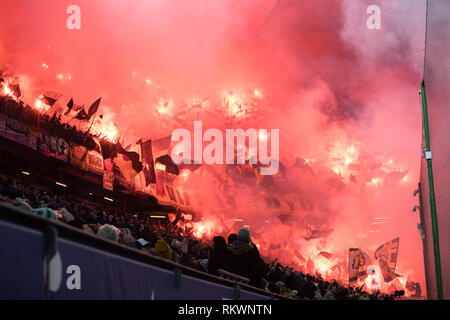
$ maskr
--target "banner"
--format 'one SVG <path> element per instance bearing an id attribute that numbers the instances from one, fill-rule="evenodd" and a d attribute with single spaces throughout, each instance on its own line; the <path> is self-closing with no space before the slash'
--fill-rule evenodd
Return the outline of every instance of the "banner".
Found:
<path id="1" fill-rule="evenodd" d="M 167 205 L 171 205 L 185 209 L 192 209 L 192 196 L 189 192 L 185 191 L 180 187 L 175 187 L 167 183 L 161 183 L 161 186 L 164 191 L 163 195 L 157 193 L 156 196 L 159 202 Z"/>
<path id="2" fill-rule="evenodd" d="M 51 145 L 50 136 L 46 131 L 41 129 L 39 132 L 39 144 L 38 151 L 47 157 L 50 157 L 50 153 Z"/>
<path id="3" fill-rule="evenodd" d="M 349 263 L 348 267 L 349 279 L 349 284 L 352 285 L 356 284 L 358 280 L 360 267 L 362 267 L 366 265 L 365 258 L 364 260 L 364 255 L 359 248 L 350 248 L 349 251 Z"/>
<path id="4" fill-rule="evenodd" d="M 87 161 L 86 168 L 87 166 L 87 171 L 95 173 L 102 174 L 104 169 L 104 166 L 102 154 L 98 152 L 93 150 L 89 150 L 88 153 L 87 157 Z"/>
<path id="5" fill-rule="evenodd" d="M 53 157 L 62 161 L 68 162 L 69 160 L 69 145 L 64 139 L 55 137 L 51 137 L 51 146 L 50 155 Z"/>
<path id="6" fill-rule="evenodd" d="M 70 147 L 70 164 L 83 170 L 87 171 L 87 160 L 86 162 L 88 151 L 85 147 L 73 144 L 71 144 Z"/>
<path id="7" fill-rule="evenodd" d="M 104 171 L 103 174 L 103 188 L 108 190 L 112 191 L 115 189 L 113 188 L 114 182 L 114 174 L 115 173 L 111 172 Z"/>
<path id="8" fill-rule="evenodd" d="M 361 255 L 360 262 L 365 262 L 362 264 L 360 264 L 359 273 L 358 272 L 359 279 L 363 280 L 363 282 L 366 278 L 368 273 L 368 268 L 371 264 L 372 266 L 372 262 L 369 255 L 363 250 L 359 250 L 361 251 Z"/>
<path id="9" fill-rule="evenodd" d="M 123 187 L 129 190 L 133 189 L 131 186 L 133 178 L 139 173 L 133 166 L 133 160 L 126 155 L 121 153 L 117 153 L 115 157 L 112 159 L 113 165 L 113 170 L 115 177 L 116 182 Z"/>
<path id="10" fill-rule="evenodd" d="M 140 139 L 137 143 L 127 148 L 127 151 L 136 152 L 142 165 L 142 169 L 133 179 L 131 184 L 134 191 L 139 191 L 144 192 L 147 186 L 152 183 L 156 183 L 156 179 L 153 161 L 152 148 L 152 141 L 150 140 L 143 142 Z"/>
<path id="11" fill-rule="evenodd" d="M 52 157 L 68 162 L 69 152 L 69 145 L 64 139 L 52 136 L 51 136 L 44 130 L 40 130 L 32 128 L 20 121 L 0 113 L 0 135 L 4 137 L 38 151 L 48 157 Z"/>
<path id="12" fill-rule="evenodd" d="M 38 140 L 36 136 L 30 133 L 30 128 L 25 124 L 13 118 L 6 115 L 0 113 L 0 135 L 12 141 L 19 143 L 35 150 L 37 149 Z"/>
<path id="13" fill-rule="evenodd" d="M 104 165 L 103 163 L 103 159 L 102 155 L 98 152 L 93 150 L 87 150 L 85 147 L 73 144 L 71 144 L 70 149 L 70 164 L 83 170 L 94 173 L 99 174 L 103 174 Z"/>
<path id="14" fill-rule="evenodd" d="M 375 253 L 375 258 L 378 260 L 383 276 L 385 282 L 389 282 L 399 276 L 399 275 L 395 273 L 399 244 L 399 238 L 397 238 L 392 240 L 385 243 L 378 248 Z"/>

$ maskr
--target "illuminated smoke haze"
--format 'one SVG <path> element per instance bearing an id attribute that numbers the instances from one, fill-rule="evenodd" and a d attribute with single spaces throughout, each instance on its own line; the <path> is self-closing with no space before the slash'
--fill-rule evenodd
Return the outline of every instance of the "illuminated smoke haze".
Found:
<path id="1" fill-rule="evenodd" d="M 216 113 L 211 105 L 222 103 L 224 93 L 232 91 L 236 96 L 252 91 L 260 101 L 260 108 L 249 116 L 231 123 L 231 127 L 280 128 L 280 161 L 290 168 L 298 156 L 309 161 L 316 177 L 297 169 L 292 169 L 286 186 L 303 190 L 316 204 L 325 203 L 328 209 L 315 209 L 315 223 L 322 221 L 335 230 L 324 243 L 317 240 L 304 241 L 290 231 L 289 222 L 281 222 L 264 231 L 266 239 L 281 242 L 287 236 L 290 252 L 296 243 L 300 248 L 319 247 L 340 257 L 345 262 L 348 247 L 359 247 L 372 252 L 379 245 L 400 235 L 398 272 L 424 284 L 421 240 L 417 229 L 418 213 L 410 211 L 419 201 L 411 195 L 417 186 L 420 154 L 420 106 L 417 91 L 422 77 L 425 15 L 425 0 L 416 0 L 411 6 L 404 1 L 370 1 L 382 7 L 382 30 L 367 30 L 366 25 L 368 2 L 355 0 L 310 0 L 280 8 L 267 20 L 276 0 L 260 0 L 181 1 L 175 0 L 133 1 L 96 1 L 5 0 L 0 13 L 0 69 L 6 69 L 21 78 L 25 101 L 31 104 L 41 94 L 48 90 L 64 93 L 59 103 L 64 105 L 72 96 L 77 104 L 89 104 L 102 96 L 101 111 L 109 121 L 114 122 L 129 145 L 140 138 L 159 138 L 168 135 L 181 124 L 172 118 L 184 102 L 204 103 L 204 111 L 199 116 L 205 127 L 230 128 L 226 112 Z M 81 7 L 81 30 L 67 30 L 65 9 L 73 3 Z M 348 164 L 364 162 L 374 167 L 352 182 Z M 406 177 L 393 187 L 383 183 L 387 171 L 407 171 Z M 243 211 L 226 213 L 229 219 L 242 218 L 251 224 L 253 218 Z M 190 184 L 199 190 L 213 188 L 209 181 L 200 179 Z M 388 223 L 373 225 L 376 217 L 388 217 Z M 167 100 L 167 114 L 160 114 L 158 109 Z M 247 191 L 242 190 L 241 203 L 245 209 Z M 214 217 L 214 207 L 202 213 L 207 217 Z M 205 190 L 205 202 L 210 197 Z"/>

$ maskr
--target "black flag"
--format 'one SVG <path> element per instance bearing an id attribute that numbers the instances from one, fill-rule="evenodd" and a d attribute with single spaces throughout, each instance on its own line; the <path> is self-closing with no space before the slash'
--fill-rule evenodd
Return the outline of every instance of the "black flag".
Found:
<path id="1" fill-rule="evenodd" d="M 155 161 L 155 163 L 160 163 L 164 165 L 165 165 L 166 169 L 165 171 L 172 174 L 179 175 L 179 169 L 177 165 L 173 162 L 172 158 L 168 155 L 163 155 L 165 156 L 158 157 Z"/>
<path id="2" fill-rule="evenodd" d="M 63 95 L 55 92 L 53 92 L 47 91 L 43 96 L 42 101 L 46 104 L 50 106 L 53 106 L 58 99 Z"/>
<path id="3" fill-rule="evenodd" d="M 64 114 L 65 115 L 66 115 L 71 111 L 74 104 L 73 99 L 74 98 L 71 98 L 67 105 L 67 109 Z"/>
<path id="4" fill-rule="evenodd" d="M 13 94 L 18 100 L 22 95 L 20 87 L 19 79 L 17 77 L 10 81 L 9 84 L 9 88 Z"/>
<path id="5" fill-rule="evenodd" d="M 152 146 L 152 142 L 153 141 L 149 140 L 143 143 L 141 139 L 136 143 L 141 145 L 141 155 L 144 173 L 145 177 L 146 185 L 147 186 L 151 183 L 156 183 L 156 178 L 154 168 L 153 159 Z"/>
<path id="6" fill-rule="evenodd" d="M 91 116 L 97 112 L 100 102 L 101 98 L 99 98 L 90 106 L 88 112 L 86 113 L 84 109 L 84 108 L 76 115 L 75 119 L 82 120 L 90 120 Z"/>
<path id="7" fill-rule="evenodd" d="M 96 100 L 89 108 L 87 115 L 86 114 L 87 119 L 90 119 L 92 115 L 96 113 L 100 104 L 101 98 L 100 98 Z"/>

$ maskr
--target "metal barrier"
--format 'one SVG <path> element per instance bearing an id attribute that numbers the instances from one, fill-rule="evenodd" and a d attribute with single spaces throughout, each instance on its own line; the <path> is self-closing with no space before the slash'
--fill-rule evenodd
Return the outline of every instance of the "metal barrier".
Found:
<path id="1" fill-rule="evenodd" d="M 114 242 L 106 240 L 61 223 L 30 214 L 6 204 L 0 203 L 0 299 L 159 299 L 175 300 L 180 299 L 190 300 L 201 299 L 237 299 L 250 300 L 273 299 L 285 299 L 285 297 L 267 292 L 240 282 L 236 278 L 232 281 L 189 268 Z"/>

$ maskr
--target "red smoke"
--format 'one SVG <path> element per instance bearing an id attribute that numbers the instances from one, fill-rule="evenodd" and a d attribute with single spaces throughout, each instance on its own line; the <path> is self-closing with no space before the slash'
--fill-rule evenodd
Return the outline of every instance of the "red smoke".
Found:
<path id="1" fill-rule="evenodd" d="M 66 29 L 66 8 L 73 3 L 69 1 L 34 0 L 2 1 L 0 16 L 0 68 L 20 77 L 24 100 L 31 105 L 47 90 L 63 93 L 61 106 L 73 97 L 76 104 L 89 104 L 102 96 L 100 112 L 104 114 L 102 131 L 113 138 L 124 135 L 127 146 L 142 137 L 156 139 L 168 135 L 182 124 L 174 118 L 184 104 L 201 104 L 202 110 L 195 118 L 204 122 L 205 127 L 226 128 L 280 128 L 280 162 L 291 168 L 297 156 L 306 159 L 315 176 L 298 168 L 290 170 L 285 187 L 298 189 L 316 206 L 308 212 L 308 223 L 334 229 L 326 240 L 303 240 L 302 228 L 262 213 L 256 218 L 249 205 L 253 189 L 242 187 L 237 200 L 239 210 L 218 214 L 209 200 L 216 185 L 206 179 L 189 180 L 190 186 L 204 197 L 201 212 L 207 221 L 244 219 L 242 224 L 228 223 L 221 232 L 236 231 L 236 227 L 248 224 L 255 233 L 264 235 L 254 237 L 264 255 L 270 255 L 266 245 L 279 242 L 289 254 L 278 248 L 272 255 L 287 264 L 304 262 L 291 257 L 294 249 L 313 258 L 321 251 L 331 252 L 345 263 L 349 246 L 371 251 L 384 242 L 400 236 L 398 272 L 421 282 L 424 289 L 421 241 L 417 227 L 418 215 L 410 210 L 418 201 L 411 194 L 417 186 L 420 151 L 420 107 L 417 91 L 421 78 L 425 8 L 422 2 L 413 8 L 394 1 L 374 1 L 382 7 L 383 31 L 370 31 L 365 27 L 367 2 L 355 0 L 280 1 L 281 5 L 270 15 L 277 0 L 254 0 L 186 1 L 172 0 L 134 1 L 80 0 L 76 3 L 81 9 L 81 30 Z M 244 110 L 242 117 L 230 118 L 230 110 L 217 111 L 216 106 L 223 107 L 224 95 L 247 101 L 258 100 L 256 109 Z M 409 172 L 398 184 L 388 186 L 385 179 L 390 171 Z M 385 223 L 375 224 L 377 218 L 387 218 Z"/>

